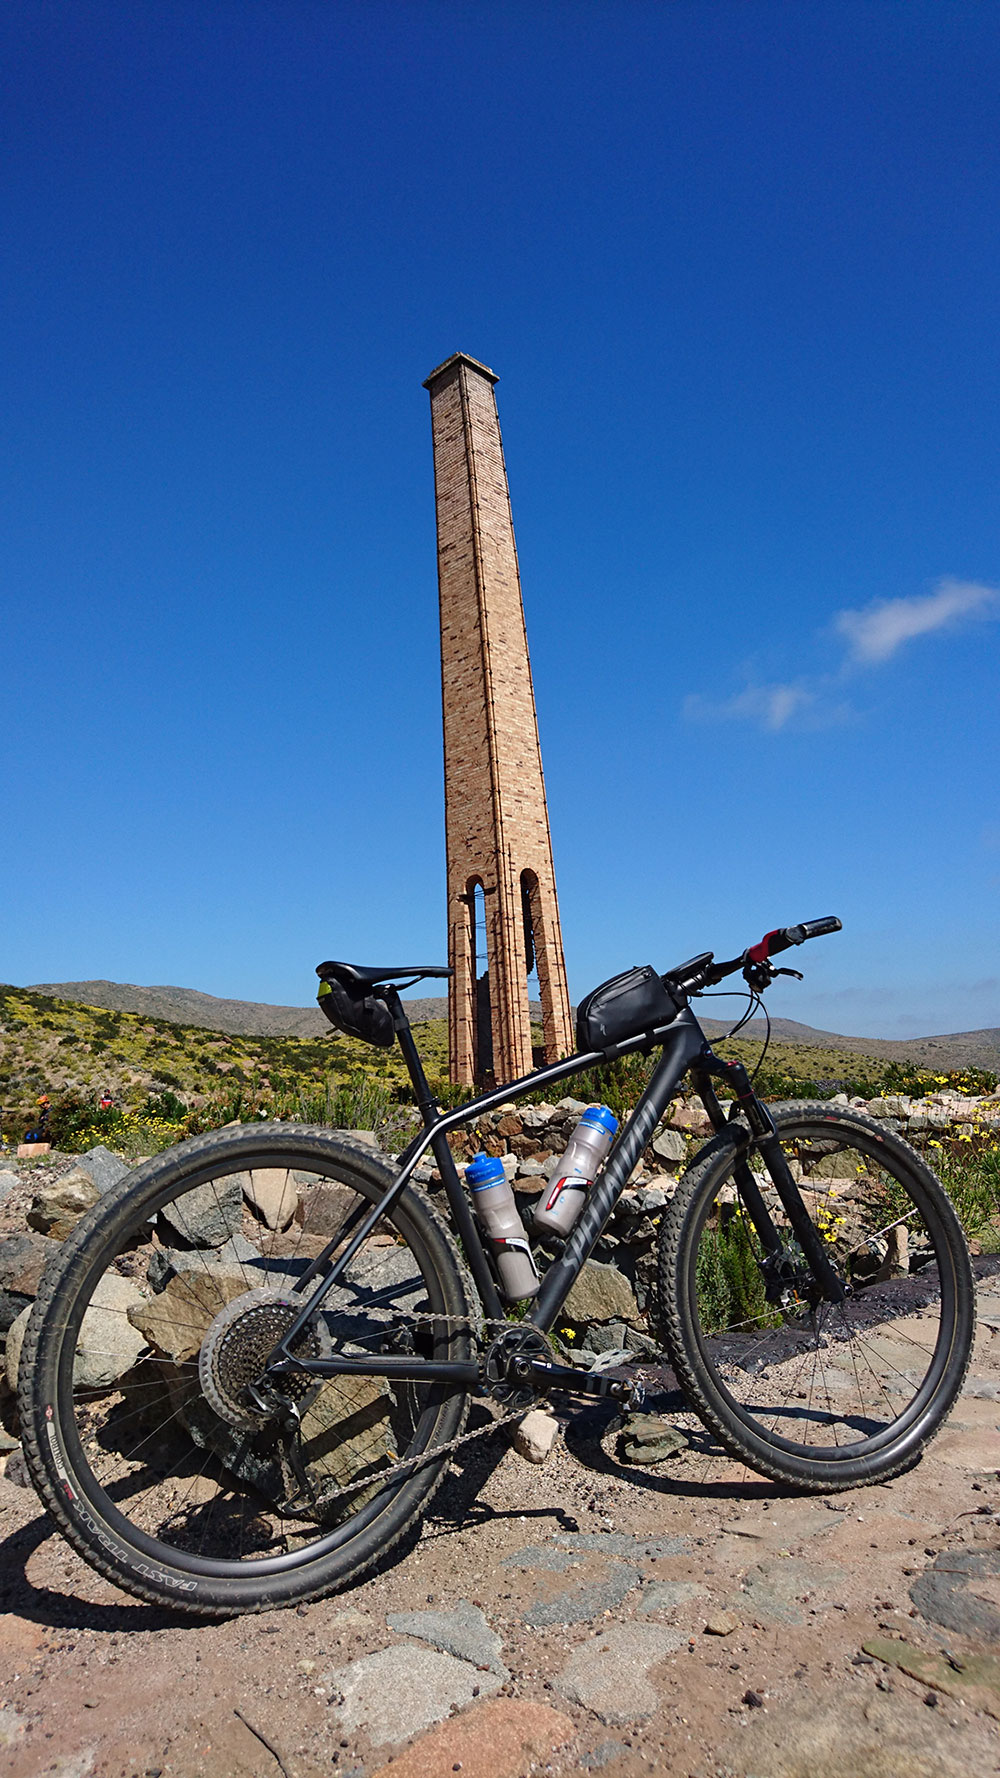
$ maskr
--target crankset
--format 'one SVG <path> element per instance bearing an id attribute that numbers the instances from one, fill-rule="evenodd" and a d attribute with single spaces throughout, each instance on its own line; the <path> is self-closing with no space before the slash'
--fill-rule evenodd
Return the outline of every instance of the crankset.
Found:
<path id="1" fill-rule="evenodd" d="M 553 1362 L 545 1335 L 531 1325 L 508 1325 L 486 1352 L 483 1368 L 483 1381 L 486 1392 L 510 1409 L 526 1408 L 535 1400 L 552 1392 L 620 1400 L 630 1407 L 638 1406 L 643 1398 L 643 1386 L 638 1380 L 611 1377 L 601 1372 L 584 1372 Z"/>

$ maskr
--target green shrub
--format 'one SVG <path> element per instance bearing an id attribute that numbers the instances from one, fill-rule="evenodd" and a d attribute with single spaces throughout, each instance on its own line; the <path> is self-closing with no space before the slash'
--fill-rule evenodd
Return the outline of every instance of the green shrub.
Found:
<path id="1" fill-rule="evenodd" d="M 717 1222 L 704 1230 L 696 1262 L 696 1275 L 700 1317 L 706 1332 L 719 1332 L 748 1323 L 756 1329 L 780 1323 L 780 1313 L 767 1303 L 765 1290 L 744 1212 L 738 1208 L 727 1218 L 724 1206 L 716 1210 Z"/>

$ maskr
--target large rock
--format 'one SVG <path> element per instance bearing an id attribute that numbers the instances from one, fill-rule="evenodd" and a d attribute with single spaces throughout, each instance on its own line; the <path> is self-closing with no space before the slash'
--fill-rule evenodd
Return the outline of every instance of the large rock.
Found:
<path id="1" fill-rule="evenodd" d="M 130 1169 L 122 1159 L 102 1145 L 97 1145 L 79 1157 L 79 1165 L 88 1174 L 101 1196 L 114 1186 Z"/>
<path id="2" fill-rule="evenodd" d="M 188 1246 L 197 1248 L 220 1247 L 241 1229 L 243 1213 L 243 1195 L 247 1174 L 235 1174 L 220 1181 L 210 1180 L 192 1189 L 160 1211 L 160 1220 Z"/>
<path id="3" fill-rule="evenodd" d="M 378 1490 L 378 1476 L 399 1456 L 389 1417 L 392 1403 L 385 1380 L 360 1376 L 326 1379 L 302 1413 L 298 1454 L 314 1493 L 308 1516 L 330 1526 L 363 1507 Z M 288 1490 L 288 1476 L 281 1459 L 281 1448 L 272 1439 L 255 1440 L 220 1418 L 209 1405 L 190 1369 L 173 1371 L 167 1365 L 162 1366 L 175 1413 L 195 1444 L 214 1453 L 227 1468 L 269 1501 L 282 1501 Z M 347 1497 L 337 1492 L 354 1484 L 358 1485 Z"/>
<path id="4" fill-rule="evenodd" d="M 282 1231 L 290 1225 L 298 1207 L 299 1195 L 287 1168 L 257 1168 L 243 1175 L 243 1195 L 257 1216 L 269 1229 Z"/>
<path id="5" fill-rule="evenodd" d="M 48 1260 L 59 1248 L 59 1243 L 38 1233 L 20 1232 L 0 1241 L 0 1332 L 6 1331 L 23 1310 L 30 1307 L 38 1289 L 42 1273 Z"/>
<path id="6" fill-rule="evenodd" d="M 640 1313 L 633 1291 L 626 1278 L 615 1266 L 588 1259 L 567 1296 L 562 1314 L 568 1321 L 582 1323 L 620 1319 L 626 1321 L 639 1321 Z"/>
<path id="7" fill-rule="evenodd" d="M 247 1289 L 246 1280 L 239 1268 L 207 1267 L 200 1263 L 177 1273 L 164 1290 L 150 1299 L 141 1299 L 130 1308 L 129 1317 L 132 1327 L 160 1352 L 177 1364 L 185 1363 L 195 1357 L 213 1320 L 228 1303 Z"/>
<path id="8" fill-rule="evenodd" d="M 80 1167 L 74 1167 L 70 1172 L 57 1179 L 47 1182 L 37 1191 L 27 1214 L 27 1222 L 31 1228 L 60 1242 L 68 1236 L 81 1218 L 99 1199 L 98 1189 L 88 1174 Z"/>
<path id="9" fill-rule="evenodd" d="M 143 1300 L 140 1289 L 130 1280 L 109 1272 L 100 1278 L 82 1322 L 73 1369 L 74 1386 L 83 1389 L 105 1389 L 113 1387 L 133 1366 L 146 1348 L 146 1340 L 129 1318 Z M 8 1331 L 5 1358 L 7 1378 L 11 1388 L 16 1389 L 21 1347 L 31 1308 L 22 1312 Z"/>

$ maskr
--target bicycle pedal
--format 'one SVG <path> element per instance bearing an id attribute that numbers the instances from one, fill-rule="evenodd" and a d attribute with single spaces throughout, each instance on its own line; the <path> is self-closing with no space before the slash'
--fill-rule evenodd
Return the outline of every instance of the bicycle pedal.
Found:
<path id="1" fill-rule="evenodd" d="M 627 1411 L 631 1412 L 641 1409 L 646 1399 L 646 1392 L 645 1385 L 640 1378 L 629 1379 L 629 1386 L 628 1393 L 625 1398 L 625 1404 Z"/>

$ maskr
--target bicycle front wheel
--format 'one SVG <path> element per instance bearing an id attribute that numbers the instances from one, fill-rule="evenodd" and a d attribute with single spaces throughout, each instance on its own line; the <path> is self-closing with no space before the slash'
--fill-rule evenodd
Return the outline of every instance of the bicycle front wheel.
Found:
<path id="1" fill-rule="evenodd" d="M 910 1464 L 943 1421 L 960 1390 L 969 1363 L 974 1329 L 974 1288 L 967 1246 L 957 1217 L 939 1181 L 910 1146 L 864 1114 L 824 1102 L 771 1107 L 780 1139 L 807 1210 L 849 1295 L 836 1306 L 821 1297 L 756 1148 L 745 1159 L 767 1204 L 783 1249 L 781 1297 L 769 1296 L 757 1232 L 741 1198 L 732 1144 L 712 1143 L 683 1178 L 661 1229 L 659 1260 L 660 1305 L 664 1335 L 675 1372 L 694 1410 L 730 1454 L 766 1476 L 824 1492 L 892 1476 Z"/>
<path id="2" fill-rule="evenodd" d="M 320 1129 L 277 1124 L 234 1128 L 184 1143 L 134 1172 L 87 1214 L 46 1276 L 26 1332 L 20 1366 L 20 1410 L 27 1461 L 40 1495 L 65 1536 L 93 1567 L 133 1594 L 199 1614 L 259 1610 L 309 1599 L 358 1574 L 386 1551 L 419 1516 L 447 1469 L 448 1456 L 435 1454 L 462 1431 L 468 1396 L 454 1384 L 406 1382 L 356 1374 L 322 1378 L 295 1371 L 282 1379 L 283 1405 L 255 1391 L 269 1355 L 316 1286 L 307 1269 L 332 1241 L 338 1250 L 393 1181 L 393 1170 L 374 1148 Z M 455 1362 L 470 1355 L 469 1303 L 455 1247 L 432 1207 L 409 1188 L 368 1237 L 297 1338 L 295 1357 L 400 1353 Z"/>

